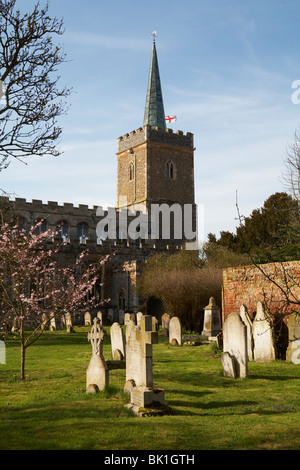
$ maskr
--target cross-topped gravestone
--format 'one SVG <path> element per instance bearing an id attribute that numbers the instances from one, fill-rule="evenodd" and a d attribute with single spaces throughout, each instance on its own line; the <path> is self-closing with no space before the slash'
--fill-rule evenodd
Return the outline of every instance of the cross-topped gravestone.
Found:
<path id="1" fill-rule="evenodd" d="M 142 315 L 140 321 L 140 326 L 132 326 L 127 343 L 126 358 L 126 376 L 125 391 L 131 390 L 131 402 L 130 406 L 133 410 L 150 406 L 155 401 L 164 404 L 164 390 L 155 388 L 153 390 L 153 373 L 152 350 L 152 344 L 155 343 L 156 333 L 152 331 L 152 316 L 148 315 Z M 131 384 L 130 389 L 127 385 Z"/>
<path id="2" fill-rule="evenodd" d="M 87 375 L 87 392 L 94 391 L 103 390 L 108 385 L 109 379 L 109 371 L 103 356 L 103 340 L 105 336 L 105 332 L 99 319 L 96 317 L 93 322 L 92 331 L 88 333 L 88 341 L 90 341 L 92 346 L 92 357 L 89 364 L 86 375 Z"/>

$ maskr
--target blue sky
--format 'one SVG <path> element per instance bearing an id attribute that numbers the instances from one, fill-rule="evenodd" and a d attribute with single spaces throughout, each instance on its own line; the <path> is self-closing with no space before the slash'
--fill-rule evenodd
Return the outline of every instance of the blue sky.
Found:
<path id="1" fill-rule="evenodd" d="M 50 0 L 50 15 L 64 18 L 66 30 L 60 41 L 64 46 L 69 61 L 59 69 L 62 85 L 73 87 L 68 114 L 60 119 L 64 131 L 59 145 L 65 152 L 59 157 L 30 158 L 26 166 L 15 160 L 1 175 L 0 187 L 28 200 L 38 199 L 79 204 L 114 206 L 116 202 L 116 162 L 117 140 L 119 136 L 136 129 L 142 125 L 152 46 L 152 31 L 157 30 L 157 50 L 166 115 L 176 114 L 178 121 L 168 126 L 176 130 L 193 133 L 195 141 L 195 179 L 196 203 L 204 207 L 204 231 L 219 234 L 220 230 L 234 231 L 237 224 L 236 191 L 241 213 L 246 216 L 254 209 L 262 206 L 265 200 L 274 192 L 284 190 L 281 175 L 286 148 L 300 124 L 300 105 L 292 103 L 292 82 L 300 79 L 300 37 L 299 28 L 300 0 L 179 0 L 126 1 L 116 0 Z M 26 7 L 33 5 L 34 1 L 26 0 Z M 25 3 L 17 0 L 17 4 L 23 7 Z"/>

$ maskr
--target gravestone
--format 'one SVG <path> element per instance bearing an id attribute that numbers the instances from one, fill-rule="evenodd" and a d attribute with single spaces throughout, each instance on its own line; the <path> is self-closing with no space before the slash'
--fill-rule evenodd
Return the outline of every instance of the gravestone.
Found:
<path id="1" fill-rule="evenodd" d="M 127 342 L 126 357 L 126 382 L 124 388 L 125 393 L 131 391 L 131 403 L 126 406 L 141 417 L 141 408 L 148 408 L 155 404 L 160 406 L 164 404 L 164 390 L 153 387 L 153 374 L 152 351 L 153 338 L 152 323 L 152 318 L 149 314 L 140 318 L 141 326 L 133 325 Z"/>
<path id="2" fill-rule="evenodd" d="M 48 315 L 45 313 L 43 313 L 42 317 L 41 330 L 44 331 L 47 327 L 49 320 Z"/>
<path id="3" fill-rule="evenodd" d="M 295 364 L 300 364 L 300 313 L 293 313 L 288 317 L 287 326 L 288 326 L 289 342 L 288 347 L 286 353 L 286 360 L 291 362 Z"/>
<path id="4" fill-rule="evenodd" d="M 136 326 L 135 322 L 133 320 L 129 320 L 126 325 L 126 331 L 125 335 L 126 339 L 126 344 L 128 343 L 128 339 L 130 335 L 131 331 L 134 326 Z"/>
<path id="5" fill-rule="evenodd" d="M 123 360 L 125 357 L 125 352 L 124 337 L 123 330 L 119 323 L 117 322 L 116 322 L 111 326 L 110 331 L 111 342 L 112 352 L 112 356 L 114 360 Z"/>
<path id="6" fill-rule="evenodd" d="M 67 332 L 73 332 L 72 317 L 70 313 L 68 311 L 65 315 L 65 319 L 66 327 Z"/>
<path id="7" fill-rule="evenodd" d="M 0 364 L 6 364 L 6 347 L 4 341 L 1 340 L 0 343 Z"/>
<path id="8" fill-rule="evenodd" d="M 254 347 L 253 335 L 252 326 L 252 322 L 248 314 L 246 307 L 243 304 L 240 308 L 240 316 L 247 329 L 247 342 L 248 356 L 248 360 L 251 361 L 254 359 L 253 351 Z"/>
<path id="9" fill-rule="evenodd" d="M 100 322 L 103 326 L 103 315 L 102 311 L 98 311 L 97 313 L 97 317 L 100 321 Z"/>
<path id="10" fill-rule="evenodd" d="M 91 315 L 89 311 L 87 311 L 86 313 L 85 311 L 84 318 L 84 325 L 87 326 L 91 326 L 92 322 L 91 321 Z"/>
<path id="11" fill-rule="evenodd" d="M 231 358 L 234 363 L 234 368 L 235 372 L 232 376 L 233 379 L 239 377 L 243 378 L 247 376 L 248 372 L 248 362 L 247 339 L 247 329 L 239 314 L 234 312 L 229 314 L 224 323 L 223 328 L 223 349 L 224 353 L 229 353 L 229 357 L 227 354 L 221 362 L 228 365 Z M 223 372 L 228 376 L 230 368 Z"/>
<path id="12" fill-rule="evenodd" d="M 127 325 L 127 324 L 130 320 L 130 315 L 132 314 L 128 313 L 125 313 L 124 318 L 124 324 Z"/>
<path id="13" fill-rule="evenodd" d="M 168 331 L 169 329 L 170 315 L 166 313 L 164 313 L 161 318 L 162 324 L 162 329 L 163 331 L 166 330 Z"/>
<path id="14" fill-rule="evenodd" d="M 218 335 L 222 329 L 221 322 L 220 308 L 216 304 L 214 297 L 209 298 L 209 303 L 204 309 L 204 323 L 203 330 L 201 334 L 204 336 L 213 337 Z"/>
<path id="15" fill-rule="evenodd" d="M 235 358 L 228 352 L 224 352 L 221 357 L 223 369 L 223 375 L 227 377 L 235 378 L 239 377 L 237 376 L 236 363 Z"/>
<path id="16" fill-rule="evenodd" d="M 137 326 L 140 326 L 141 324 L 141 320 L 143 316 L 143 313 L 142 312 L 138 312 L 136 316 Z"/>
<path id="17" fill-rule="evenodd" d="M 276 358 L 272 326 L 271 319 L 267 317 L 262 304 L 260 301 L 257 304 L 257 312 L 253 324 L 254 355 L 254 360 L 258 362 L 270 362 Z"/>
<path id="18" fill-rule="evenodd" d="M 51 312 L 50 315 L 50 331 L 56 331 L 56 317 L 54 312 Z"/>
<path id="19" fill-rule="evenodd" d="M 170 319 L 169 326 L 169 343 L 175 345 L 182 345 L 182 328 L 180 320 L 178 317 L 173 317 Z"/>
<path id="20" fill-rule="evenodd" d="M 100 390 L 104 390 L 109 382 L 109 371 L 103 356 L 103 340 L 105 336 L 105 332 L 98 318 L 96 317 L 93 322 L 92 330 L 88 334 L 88 341 L 90 341 L 92 346 L 92 356 L 88 367 L 86 373 L 86 389 L 87 393 L 94 393 Z"/>

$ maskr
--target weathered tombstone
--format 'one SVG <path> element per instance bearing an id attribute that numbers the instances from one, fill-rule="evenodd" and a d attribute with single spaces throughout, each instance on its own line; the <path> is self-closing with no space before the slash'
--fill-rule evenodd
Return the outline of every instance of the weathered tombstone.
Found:
<path id="1" fill-rule="evenodd" d="M 294 313 L 289 316 L 287 324 L 288 326 L 289 342 L 288 347 L 286 353 L 286 360 L 291 362 L 295 364 L 300 364 L 300 313 Z"/>
<path id="2" fill-rule="evenodd" d="M 243 304 L 240 308 L 240 316 L 244 324 L 246 325 L 247 329 L 247 342 L 248 356 L 248 360 L 251 361 L 254 359 L 253 351 L 254 347 L 253 335 L 252 326 L 252 322 L 248 314 L 246 307 Z"/>
<path id="3" fill-rule="evenodd" d="M 72 318 L 70 313 L 68 311 L 65 315 L 66 328 L 67 332 L 73 332 Z"/>
<path id="4" fill-rule="evenodd" d="M 203 330 L 201 334 L 204 336 L 213 337 L 218 335 L 222 329 L 221 322 L 220 308 L 216 304 L 214 297 L 209 298 L 209 303 L 204 309 L 204 323 Z"/>
<path id="5" fill-rule="evenodd" d="M 97 317 L 100 321 L 103 326 L 103 315 L 102 311 L 98 311 L 97 313 Z"/>
<path id="6" fill-rule="evenodd" d="M 88 333 L 88 341 L 90 341 L 92 346 L 92 357 L 88 366 L 86 374 L 86 393 L 94 393 L 100 390 L 104 390 L 109 382 L 109 371 L 103 356 L 103 341 L 105 334 L 105 332 L 98 318 L 96 317 L 93 322 L 93 325 L 90 333 Z"/>
<path id="7" fill-rule="evenodd" d="M 119 323 L 117 322 L 116 322 L 111 326 L 110 331 L 111 342 L 112 352 L 112 356 L 114 360 L 123 360 L 125 357 L 125 352 L 124 337 L 123 330 Z"/>
<path id="8" fill-rule="evenodd" d="M 125 313 L 124 318 L 124 324 L 127 325 L 127 324 L 130 320 L 130 315 L 132 314 L 128 313 Z"/>
<path id="9" fill-rule="evenodd" d="M 180 320 L 178 317 L 173 317 L 170 319 L 169 326 L 169 343 L 175 345 L 182 345 L 182 328 Z"/>
<path id="10" fill-rule="evenodd" d="M 45 313 L 43 313 L 42 317 L 41 330 L 44 331 L 47 327 L 49 320 L 48 315 Z"/>
<path id="11" fill-rule="evenodd" d="M 165 334 L 167 329 L 168 332 L 169 329 L 170 315 L 166 313 L 164 313 L 161 318 L 162 324 L 162 329 Z"/>
<path id="12" fill-rule="evenodd" d="M 89 311 L 87 311 L 86 313 L 85 311 L 84 318 L 84 325 L 87 326 L 91 326 L 92 322 L 91 319 L 91 315 Z"/>
<path id="13" fill-rule="evenodd" d="M 143 315 L 140 321 L 141 325 L 132 327 L 128 340 L 126 354 L 126 382 L 124 388 L 126 392 L 131 391 L 131 403 L 127 406 L 139 415 L 139 409 L 149 407 L 153 404 L 157 404 L 164 405 L 164 390 L 153 387 L 152 338 L 153 338 L 152 325 L 152 317 L 149 315 Z"/>
<path id="14" fill-rule="evenodd" d="M 138 312 L 136 316 L 137 324 L 137 326 L 140 326 L 141 324 L 141 318 L 143 317 L 143 313 L 142 312 Z"/>
<path id="15" fill-rule="evenodd" d="M 158 343 L 158 339 L 159 323 L 156 317 L 152 316 L 152 330 L 153 334 L 152 336 L 153 344 L 157 344 Z"/>
<path id="16" fill-rule="evenodd" d="M 55 314 L 56 313 L 52 312 L 50 314 L 50 331 L 56 331 L 56 319 Z"/>
<path id="17" fill-rule="evenodd" d="M 0 364 L 6 364 L 6 349 L 4 341 L 0 341 Z"/>
<path id="18" fill-rule="evenodd" d="M 270 362 L 276 358 L 272 326 L 271 319 L 267 317 L 262 304 L 260 301 L 257 304 L 257 312 L 253 324 L 254 355 L 254 360 L 258 362 Z"/>
<path id="19" fill-rule="evenodd" d="M 223 328 L 223 349 L 224 353 L 230 353 L 224 359 L 224 363 L 228 365 L 230 360 L 230 356 L 233 358 L 235 374 L 233 374 L 232 378 L 240 377 L 245 378 L 248 373 L 248 362 L 247 339 L 247 329 L 239 314 L 234 312 L 229 314 L 224 323 Z M 230 367 L 228 370 L 224 371 L 224 375 L 229 373 Z"/>
<path id="20" fill-rule="evenodd" d="M 128 339 L 130 335 L 131 331 L 134 326 L 136 326 L 134 321 L 133 320 L 129 320 L 126 325 L 126 334 L 125 332 L 126 340 L 126 344 L 128 343 Z"/>

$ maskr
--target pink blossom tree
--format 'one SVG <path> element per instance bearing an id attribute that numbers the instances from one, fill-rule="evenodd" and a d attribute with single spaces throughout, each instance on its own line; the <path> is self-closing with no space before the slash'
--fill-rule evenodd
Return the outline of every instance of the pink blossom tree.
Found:
<path id="1" fill-rule="evenodd" d="M 67 312 L 78 314 L 98 305 L 96 299 L 92 293 L 94 285 L 100 281 L 101 268 L 107 260 L 107 256 L 92 262 L 87 249 L 78 255 L 74 264 L 66 267 L 62 265 L 60 253 L 63 244 L 55 242 L 54 238 L 57 233 L 50 230 L 44 232 L 40 230 L 41 221 L 28 231 L 10 223 L 2 223 L 0 237 L 0 333 L 2 337 L 12 334 L 20 340 L 21 350 L 21 380 L 25 379 L 25 350 L 36 341 L 43 333 L 45 324 L 53 317 L 59 318 Z"/>

